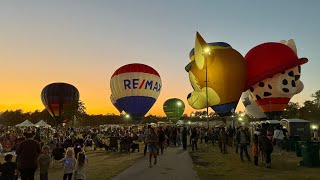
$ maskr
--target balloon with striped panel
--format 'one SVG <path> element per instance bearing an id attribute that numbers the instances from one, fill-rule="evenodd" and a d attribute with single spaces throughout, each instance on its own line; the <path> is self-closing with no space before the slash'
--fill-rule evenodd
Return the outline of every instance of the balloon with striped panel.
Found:
<path id="1" fill-rule="evenodd" d="M 42 90 L 41 94 L 41 98 L 42 102 L 47 110 L 54 119 L 59 123 L 60 119 L 61 116 L 63 112 L 72 110 L 77 107 L 78 106 L 76 106 L 79 100 L 79 91 L 72 85 L 65 83 L 53 83 L 48 85 Z"/>
<path id="2" fill-rule="evenodd" d="M 160 93 L 162 86 L 161 78 L 159 74 L 156 70 L 149 66 L 142 64 L 135 63 L 125 65 L 116 70 L 112 76 L 110 82 L 111 94 L 112 92 L 111 98 L 112 102 L 119 111 L 122 110 L 131 115 L 134 119 L 138 120 L 142 118 L 151 108 L 156 101 Z"/>

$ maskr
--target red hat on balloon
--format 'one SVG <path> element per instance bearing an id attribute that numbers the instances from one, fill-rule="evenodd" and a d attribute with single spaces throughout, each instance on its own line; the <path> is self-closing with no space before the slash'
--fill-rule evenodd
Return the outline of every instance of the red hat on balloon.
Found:
<path id="1" fill-rule="evenodd" d="M 247 80 L 245 89 L 249 88 L 253 85 L 267 78 L 270 78 L 275 75 L 279 73 L 305 63 L 308 62 L 308 58 L 298 58 L 297 54 L 288 46 L 284 44 L 280 43 L 272 42 L 261 44 L 253 48 L 246 54 L 245 59 L 247 67 Z"/>

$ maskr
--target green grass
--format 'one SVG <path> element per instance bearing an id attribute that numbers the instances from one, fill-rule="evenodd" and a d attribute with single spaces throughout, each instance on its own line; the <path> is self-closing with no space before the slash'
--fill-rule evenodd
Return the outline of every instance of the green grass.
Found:
<path id="1" fill-rule="evenodd" d="M 259 167 L 254 166 L 253 162 L 246 161 L 245 155 L 244 157 L 245 161 L 241 163 L 239 156 L 235 152 L 235 148 L 228 147 L 229 152 L 226 154 L 221 154 L 220 150 L 216 144 L 214 148 L 211 144 L 205 145 L 204 143 L 199 145 L 199 151 L 195 152 L 189 152 L 194 162 L 194 168 L 198 174 L 201 179 L 244 179 L 248 180 L 255 179 L 290 179 L 295 180 L 304 179 L 320 179 L 319 174 L 320 168 L 309 168 L 298 165 L 301 159 L 302 158 L 296 157 L 295 152 L 285 152 L 285 154 L 281 156 L 276 153 L 272 153 L 272 168 L 270 169 L 265 168 L 261 163 L 261 159 L 259 156 Z M 251 149 L 249 149 L 249 154 L 253 160 Z"/>

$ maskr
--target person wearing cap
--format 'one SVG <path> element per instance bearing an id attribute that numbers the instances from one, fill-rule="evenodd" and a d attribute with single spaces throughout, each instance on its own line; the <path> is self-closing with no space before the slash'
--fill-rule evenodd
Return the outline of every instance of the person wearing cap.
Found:
<path id="1" fill-rule="evenodd" d="M 32 132 L 26 132 L 25 135 L 26 140 L 23 141 L 18 147 L 16 152 L 17 156 L 17 160 L 18 168 L 20 172 L 21 176 L 21 180 L 34 180 L 34 175 L 37 168 L 38 162 L 38 158 L 41 152 L 40 144 L 32 138 L 34 138 L 34 133 Z"/>

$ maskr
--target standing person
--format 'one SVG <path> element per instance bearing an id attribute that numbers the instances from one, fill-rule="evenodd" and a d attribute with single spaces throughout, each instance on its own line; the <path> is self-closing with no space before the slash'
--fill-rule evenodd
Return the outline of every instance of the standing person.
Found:
<path id="1" fill-rule="evenodd" d="M 0 179 L 3 180 L 16 180 L 17 178 L 17 165 L 14 161 L 13 163 L 12 160 L 13 156 L 10 154 L 9 154 L 5 156 L 5 161 L 6 161 L 5 163 L 1 165 L 1 174 Z"/>
<path id="2" fill-rule="evenodd" d="M 39 157 L 38 163 L 39 161 L 40 171 L 40 180 L 48 180 L 48 170 L 51 162 L 51 158 L 49 154 L 50 149 L 49 146 L 45 145 L 47 146 L 43 146 L 42 149 L 43 155 L 42 153 Z"/>
<path id="3" fill-rule="evenodd" d="M 83 152 L 79 152 L 81 153 L 78 153 L 77 159 L 77 163 L 75 168 L 74 173 L 75 180 L 84 180 L 85 178 L 85 168 L 86 160 L 86 156 Z"/>
<path id="4" fill-rule="evenodd" d="M 165 134 L 163 130 L 162 131 L 162 127 L 161 126 L 158 132 L 159 141 L 158 145 L 159 143 L 159 147 L 157 154 L 159 154 L 159 150 L 160 148 L 161 154 L 163 154 L 165 139 L 166 141 L 165 137 Z"/>
<path id="5" fill-rule="evenodd" d="M 197 145 L 198 138 L 197 129 L 194 127 L 192 130 L 190 138 L 191 139 L 192 151 L 196 150 L 197 151 L 198 150 Z"/>
<path id="6" fill-rule="evenodd" d="M 228 140 L 227 134 L 224 127 L 222 127 L 220 131 L 219 139 L 220 145 L 221 154 L 222 153 L 224 154 L 227 153 L 226 145 L 227 143 L 227 138 Z"/>
<path id="7" fill-rule="evenodd" d="M 271 141 L 267 136 L 267 135 L 266 131 L 262 130 L 261 135 L 259 139 L 259 146 L 261 150 L 263 153 L 265 161 L 265 166 L 266 168 L 270 168 L 271 166 L 271 155 L 273 151 L 273 146 Z"/>
<path id="8" fill-rule="evenodd" d="M 236 135 L 237 143 L 240 150 L 240 158 L 242 162 L 243 160 L 243 151 L 244 151 L 248 161 L 251 161 L 250 157 L 248 153 L 247 146 L 250 142 L 250 136 L 246 130 L 245 132 L 242 126 L 241 127 L 240 125 L 239 130 Z"/>
<path id="9" fill-rule="evenodd" d="M 19 169 L 21 176 L 21 180 L 34 180 L 34 175 L 37 168 L 37 166 L 38 158 L 41 152 L 40 144 L 37 141 L 33 140 L 34 134 L 33 132 L 26 132 L 25 135 L 26 140 L 23 141 L 18 147 L 16 152 L 17 156 L 18 169 Z"/>
<path id="10" fill-rule="evenodd" d="M 147 147 L 147 151 L 149 154 L 149 167 L 152 167 L 152 155 L 154 158 L 154 165 L 158 164 L 157 163 L 157 153 L 158 149 L 157 145 L 159 138 L 158 140 L 158 136 L 155 131 L 151 126 L 149 134 L 147 134 L 146 139 Z"/>
<path id="11" fill-rule="evenodd" d="M 177 142 L 178 146 L 181 146 L 181 130 L 179 126 L 177 129 Z"/>
<path id="12" fill-rule="evenodd" d="M 258 166 L 258 159 L 259 153 L 258 140 L 258 136 L 259 135 L 255 134 L 253 140 L 252 153 L 253 151 L 254 162 L 255 166 Z"/>
<path id="13" fill-rule="evenodd" d="M 233 141 L 234 131 L 232 127 L 231 126 L 230 124 L 227 130 L 228 142 L 228 144 L 231 148 L 233 145 Z"/>
<path id="14" fill-rule="evenodd" d="M 63 180 L 67 180 L 68 177 L 68 180 L 71 180 L 72 178 L 74 167 L 75 169 L 76 160 L 74 156 L 74 153 L 72 148 L 68 148 L 66 152 L 66 156 L 58 162 L 63 162 L 64 168 L 64 173 Z"/>
<path id="15" fill-rule="evenodd" d="M 182 140 L 183 150 L 187 150 L 187 134 L 188 136 L 187 128 L 185 127 L 183 127 L 182 134 Z"/>
<path id="16" fill-rule="evenodd" d="M 147 128 L 144 133 L 144 138 L 145 140 L 148 133 L 149 135 L 149 129 L 152 127 L 150 126 L 152 125 L 148 124 Z M 147 144 L 148 143 L 144 142 L 145 144 L 144 151 L 144 155 L 146 155 L 147 149 Z"/>
<path id="17" fill-rule="evenodd" d="M 282 128 L 281 130 L 279 125 L 274 132 L 273 135 L 274 133 L 273 138 L 273 140 L 277 146 L 279 151 L 279 154 L 283 154 L 284 152 L 283 148 L 282 150 L 283 146 L 283 141 L 285 136 L 284 136 Z"/>

